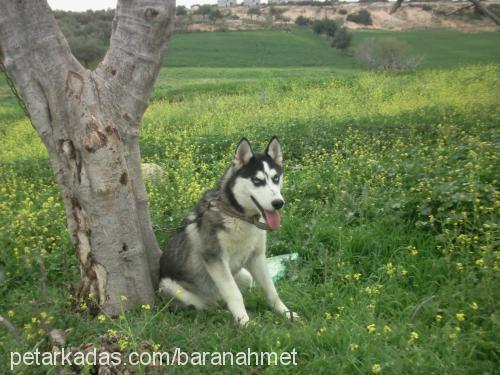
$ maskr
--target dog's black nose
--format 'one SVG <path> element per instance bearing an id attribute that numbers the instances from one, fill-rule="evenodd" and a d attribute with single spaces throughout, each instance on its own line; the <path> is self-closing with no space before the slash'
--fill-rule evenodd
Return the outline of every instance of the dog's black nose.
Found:
<path id="1" fill-rule="evenodd" d="M 283 207 L 284 203 L 284 201 L 280 199 L 272 201 L 272 204 L 273 208 L 277 209 L 281 209 Z"/>

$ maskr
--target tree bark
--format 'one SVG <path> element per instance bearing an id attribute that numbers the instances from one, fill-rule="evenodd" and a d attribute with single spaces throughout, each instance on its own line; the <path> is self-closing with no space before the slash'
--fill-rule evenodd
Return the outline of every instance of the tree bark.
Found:
<path id="1" fill-rule="evenodd" d="M 0 0 L 0 42 L 5 58 L 5 66 L 26 103 L 33 125 L 46 147 L 65 207 L 70 235 L 80 263 L 81 280 L 77 289 L 79 297 L 86 300 L 90 292 L 107 314 L 115 315 L 136 303 L 153 304 L 159 275 L 159 259 L 160 251 L 152 230 L 145 187 L 141 175 L 138 136 L 142 116 L 148 105 L 149 95 L 161 65 L 169 37 L 173 29 L 176 0 L 119 0 L 114 20 L 110 47 L 106 55 L 95 71 L 86 70 L 73 56 L 45 0 L 29 1 Z M 127 297 L 127 301 L 120 301 L 122 295 Z"/>

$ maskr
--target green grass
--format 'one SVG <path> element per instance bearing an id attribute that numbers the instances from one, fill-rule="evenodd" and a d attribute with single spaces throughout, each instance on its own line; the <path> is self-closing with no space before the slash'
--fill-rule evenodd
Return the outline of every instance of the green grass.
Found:
<path id="1" fill-rule="evenodd" d="M 366 38 L 371 37 L 377 38 L 391 36 L 404 41 L 411 45 L 415 54 L 422 56 L 424 58 L 422 68 L 443 68 L 473 64 L 496 63 L 500 63 L 500 48 L 496 47 L 500 44 L 500 35 L 497 33 L 464 33 L 455 31 L 443 30 L 414 31 L 396 32 L 378 31 L 358 31 L 354 33 L 354 45 L 356 45 Z"/>
<path id="2" fill-rule="evenodd" d="M 112 336 L 124 352 L 137 349 L 142 342 L 171 353 L 176 346 L 187 352 L 200 351 L 298 351 L 298 367 L 266 366 L 254 368 L 208 367 L 201 372 L 292 374 L 371 373 L 380 366 L 382 374 L 497 373 L 498 361 L 498 288 L 499 138 L 500 108 L 498 104 L 500 65 L 480 65 L 436 70 L 428 69 L 402 74 L 353 73 L 333 65 L 313 67 L 178 67 L 161 71 L 140 135 L 143 161 L 159 163 L 167 172 L 159 184 L 148 184 L 150 208 L 154 224 L 174 227 L 198 199 L 203 190 L 214 185 L 230 161 L 237 141 L 245 135 L 261 150 L 272 134 L 280 135 L 285 155 L 284 210 L 281 230 L 269 234 L 269 255 L 298 252 L 299 260 L 288 265 L 287 275 L 276 284 L 283 301 L 302 316 L 301 322 L 292 323 L 270 312 L 260 291 L 252 290 L 244 296 L 253 324 L 244 330 L 235 326 L 227 309 L 221 308 L 203 312 L 169 312 L 164 299 L 150 310 L 139 307 L 116 320 L 92 318 L 72 297 L 67 286 L 78 282 L 78 265 L 66 231 L 64 211 L 43 145 L 14 102 L 1 92 L 0 111 L 2 143 L 0 150 L 0 268 L 6 276 L 0 283 L 0 315 L 9 316 L 24 338 L 17 344 L 0 326 L 0 368 L 6 368 L 10 350 L 48 349 L 42 328 L 73 328 L 66 346 L 100 342 L 102 335 Z M 40 285 L 40 258 L 45 262 L 50 306 L 43 307 Z M 46 373 L 47 368 L 20 367 L 19 373 Z M 173 368 L 172 373 L 200 373 L 199 367 Z M 167 236 L 159 233 L 158 240 L 163 246 Z M 29 303 L 35 299 L 40 308 Z"/>
<path id="3" fill-rule="evenodd" d="M 251 31 L 174 34 L 164 64 L 169 67 L 285 67 L 332 66 L 339 70 L 359 70 L 360 66 L 355 59 L 329 47 L 327 40 L 305 29 L 295 28 L 291 32 L 279 31 Z M 492 63 L 500 63 L 500 35 L 496 33 L 466 33 L 442 30 L 422 31 L 418 30 L 401 32 L 381 31 L 353 31 L 353 47 L 368 37 L 394 37 L 406 41 L 412 46 L 415 53 L 424 57 L 423 67 L 432 68 L 442 68 L 469 64 Z"/>
<path id="4" fill-rule="evenodd" d="M 312 66 L 320 66 L 331 65 L 334 59 L 337 66 L 350 67 L 351 62 L 349 58 L 338 53 L 328 45 L 327 41 L 309 31 L 301 29 L 295 29 L 290 32 L 270 31 L 252 31 L 175 34 L 172 38 L 165 63 L 166 66 L 175 67 L 265 67 Z"/>

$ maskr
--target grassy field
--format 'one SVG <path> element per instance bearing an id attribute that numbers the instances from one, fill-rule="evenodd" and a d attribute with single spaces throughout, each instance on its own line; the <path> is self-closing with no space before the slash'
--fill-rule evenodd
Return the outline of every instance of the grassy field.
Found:
<path id="1" fill-rule="evenodd" d="M 316 35 L 307 29 L 295 28 L 291 32 L 267 31 L 218 32 L 208 33 L 190 33 L 174 35 L 164 65 L 171 67 L 284 67 L 333 66 L 339 70 L 355 71 L 361 68 L 353 58 L 330 47 L 327 40 Z M 440 68 L 479 63 L 500 63 L 500 35 L 496 33 L 465 33 L 443 30 L 399 32 L 383 31 L 352 31 L 354 47 L 368 37 L 394 37 L 407 42 L 413 47 L 414 52 L 424 58 L 423 68 Z"/>
<path id="2" fill-rule="evenodd" d="M 170 352 L 179 347 L 184 351 L 291 351 L 298 351 L 298 366 L 232 367 L 210 366 L 201 373 L 330 374 L 334 373 L 495 374 L 498 368 L 499 234 L 499 176 L 500 65 L 486 64 L 497 52 L 491 50 L 474 66 L 463 66 L 446 52 L 447 69 L 426 69 L 404 74 L 380 74 L 365 72 L 338 74 L 344 68 L 326 64 L 315 67 L 218 67 L 216 63 L 200 67 L 178 67 L 161 71 L 141 132 L 141 148 L 144 161 L 158 163 L 167 172 L 160 184 L 148 184 L 151 212 L 155 225 L 175 226 L 205 188 L 213 186 L 231 159 L 235 144 L 244 135 L 260 149 L 273 133 L 279 135 L 285 150 L 284 196 L 288 203 L 284 211 L 282 229 L 269 235 L 269 255 L 299 252 L 299 260 L 289 263 L 286 276 L 276 284 L 285 303 L 302 315 L 302 321 L 292 323 L 270 312 L 260 291 L 250 290 L 244 298 L 253 324 L 245 329 L 237 328 L 224 308 L 203 312 L 168 312 L 168 301 L 161 300 L 156 307 L 140 306 L 114 320 L 102 316 L 92 317 L 72 299 L 68 285 L 78 282 L 78 265 L 66 232 L 64 211 L 42 143 L 2 86 L 0 109 L 2 144 L 0 151 L 0 266 L 6 277 L 0 281 L 0 314 L 10 318 L 24 338 L 18 343 L 0 328 L 0 368 L 7 368 L 9 351 L 46 350 L 45 332 L 50 328 L 73 328 L 66 345 L 76 347 L 86 343 L 100 344 L 103 334 L 123 353 L 143 347 Z M 40 258 L 47 269 L 49 308 L 44 308 L 40 284 Z M 174 367 L 168 373 L 200 374 L 199 367 Z M 19 367 L 19 373 L 55 373 L 54 369 Z M 176 53 L 175 37 L 171 52 L 173 61 Z M 201 34 L 188 34 L 184 38 L 205 37 Z M 160 245 L 165 243 L 165 235 L 158 234 Z"/>

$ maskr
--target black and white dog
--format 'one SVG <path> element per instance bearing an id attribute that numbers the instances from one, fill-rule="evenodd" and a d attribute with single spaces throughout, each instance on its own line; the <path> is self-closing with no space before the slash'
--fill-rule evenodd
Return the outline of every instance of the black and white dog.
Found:
<path id="1" fill-rule="evenodd" d="M 161 271 L 160 292 L 169 297 L 182 306 L 193 306 L 197 309 L 203 309 L 216 304 L 219 299 L 223 299 L 239 325 L 245 325 L 249 320 L 241 292 L 252 284 L 253 280 L 262 288 L 271 307 L 280 314 L 284 314 L 291 319 L 297 319 L 299 315 L 290 311 L 279 297 L 269 273 L 266 261 L 266 229 L 273 230 L 280 226 L 281 220 L 279 210 L 283 207 L 284 201 L 281 192 L 283 173 L 283 160 L 281 147 L 277 138 L 273 137 L 263 153 L 254 153 L 248 140 L 243 138 L 238 145 L 232 165 L 227 169 L 217 188 L 205 192 L 201 200 L 185 218 L 182 226 L 169 241 L 161 257 Z"/>

